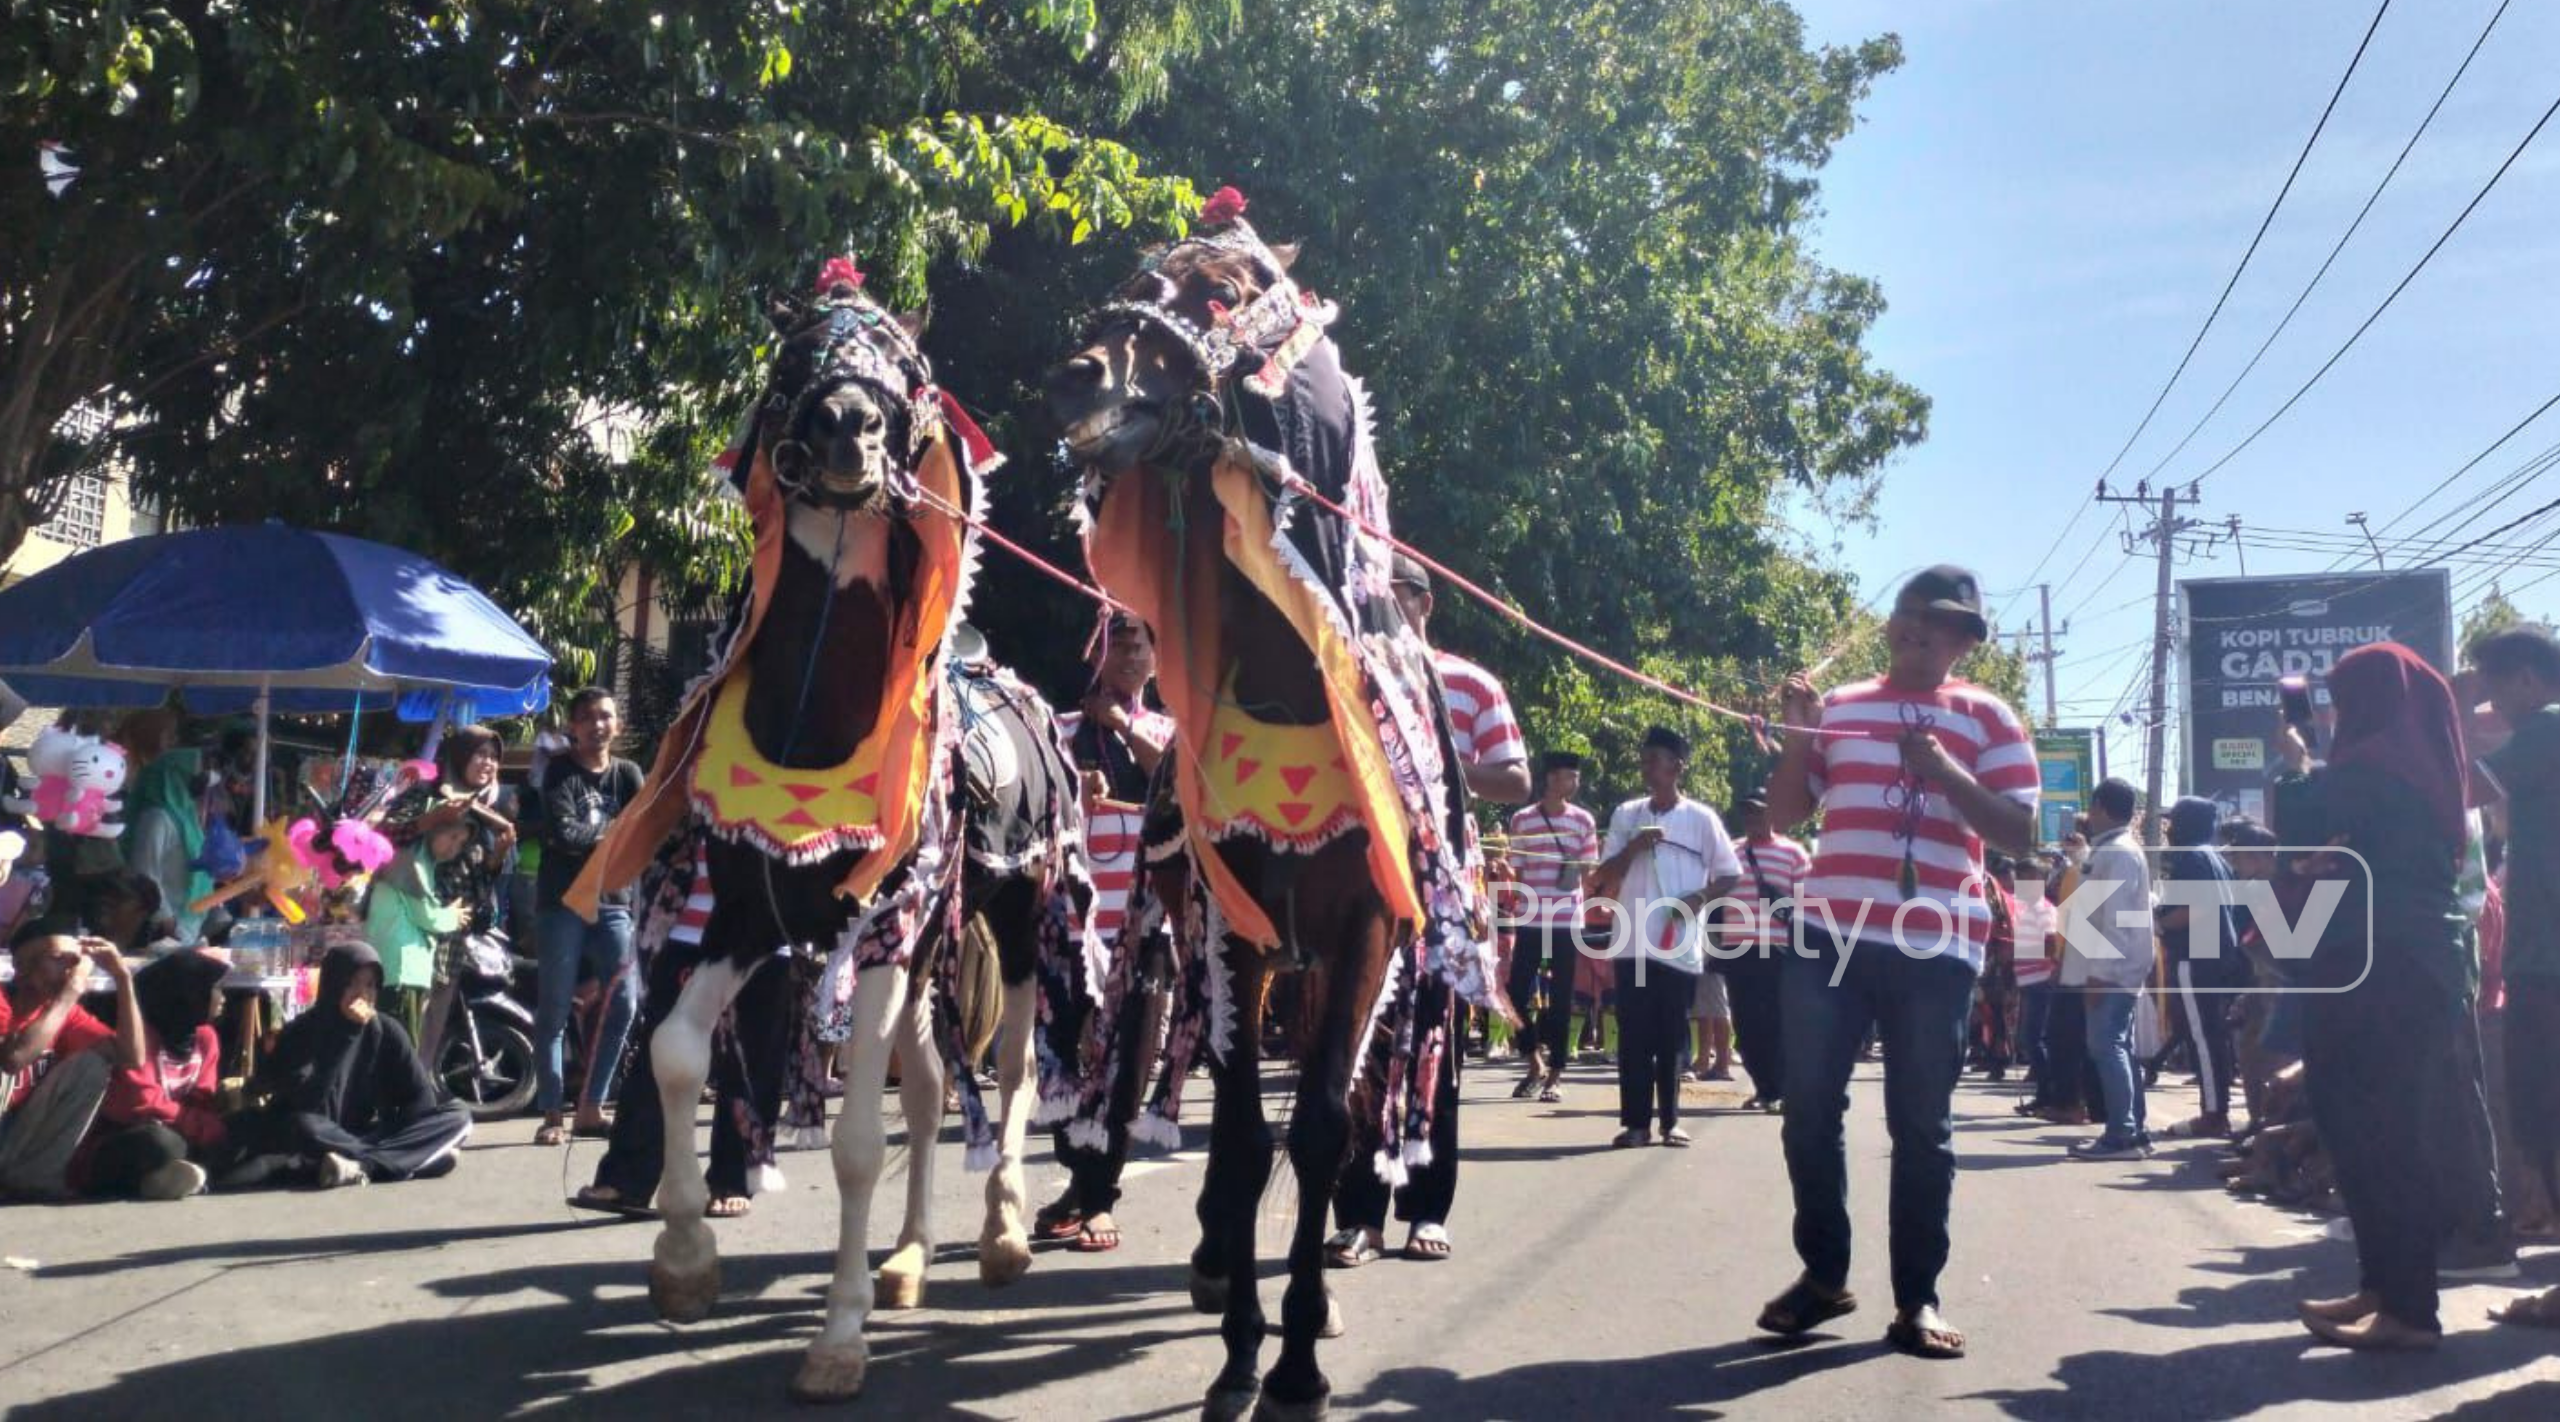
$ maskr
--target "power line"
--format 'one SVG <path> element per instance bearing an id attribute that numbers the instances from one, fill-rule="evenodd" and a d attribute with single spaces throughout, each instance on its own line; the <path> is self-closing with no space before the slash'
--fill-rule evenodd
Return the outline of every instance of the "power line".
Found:
<path id="1" fill-rule="evenodd" d="M 2101 481 L 2111 476 L 2150 424 L 2209 333 L 2285 201 L 2365 53 L 2391 1 L 2384 0 L 2377 10 L 2279 191 L 2235 269 L 2187 349 L 2139 423 L 2101 475 Z"/>
<path id="2" fill-rule="evenodd" d="M 2166 466 L 2178 457 L 2224 406 L 2290 324 L 2360 228 L 2471 65 L 2512 0 L 2502 1 L 2397 156 L 2281 319 L 2234 378 L 2177 444 L 2152 467 L 2147 477 L 2157 477 Z"/>
<path id="3" fill-rule="evenodd" d="M 2377 532 L 2386 532 L 2430 501 L 2554 407 L 2560 404 L 2560 393 L 2555 393 L 2476 454 L 2385 523 Z M 2451 515 L 2447 513 L 2419 529 L 2422 534 L 2431 530 Z"/>
<path id="4" fill-rule="evenodd" d="M 2560 99 L 2556 99 L 2458 215 L 2386 297 L 2312 375 L 2282 405 L 2225 454 L 2187 482 L 2191 488 L 2230 463 L 2295 406 L 2347 353 L 2395 302 L 2503 178 L 2560 108 Z"/>

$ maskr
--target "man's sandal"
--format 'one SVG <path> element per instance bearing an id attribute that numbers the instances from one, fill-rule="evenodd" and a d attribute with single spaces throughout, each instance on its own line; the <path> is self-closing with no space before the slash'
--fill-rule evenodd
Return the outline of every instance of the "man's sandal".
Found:
<path id="1" fill-rule="evenodd" d="M 1437 1223 L 1423 1223 L 1415 1226 L 1402 1252 L 1405 1259 L 1420 1262 L 1439 1262 L 1448 1260 L 1453 1252 L 1452 1241 L 1444 1225 Z"/>
<path id="2" fill-rule="evenodd" d="M 643 1221 L 658 1219 L 658 1212 L 648 1204 L 627 1199 L 611 1187 L 590 1185 L 582 1188 L 565 1202 L 572 1208 L 610 1215 L 626 1220 Z"/>
<path id="3" fill-rule="evenodd" d="M 1344 1229 L 1326 1241 L 1325 1258 L 1327 1267 L 1337 1269 L 1356 1268 L 1382 1258 L 1382 1250 L 1365 1229 Z"/>
<path id="4" fill-rule="evenodd" d="M 539 1127 L 533 1138 L 533 1145 L 546 1148 L 565 1146 L 570 1140 L 569 1128 L 565 1124 L 551 1123 Z"/>
<path id="5" fill-rule="evenodd" d="M 1073 1252 L 1089 1254 L 1108 1252 L 1119 1248 L 1121 1241 L 1120 1232 L 1107 1214 L 1099 1214 L 1079 1221 L 1078 1231 L 1069 1247 Z"/>
<path id="6" fill-rule="evenodd" d="M 1824 1323 L 1856 1311 L 1858 1304 L 1855 1295 L 1847 1290 L 1828 1294 L 1802 1277 L 1782 1294 L 1765 1305 L 1757 1318 L 1756 1327 L 1761 1331 L 1785 1337 L 1793 1337 L 1806 1333 Z"/>
<path id="7" fill-rule="evenodd" d="M 1934 1307 L 1924 1306 L 1898 1315 L 1885 1332 L 1886 1341 L 1898 1351 L 1917 1357 L 1931 1359 L 1957 1359 L 1966 1355 L 1966 1339 L 1962 1332 L 1946 1323 Z"/>
<path id="8" fill-rule="evenodd" d="M 743 1217 L 750 1212 L 752 1205 L 750 1197 L 743 1195 L 713 1195 L 707 1203 L 705 1212 L 706 1218 L 722 1219 Z"/>
<path id="9" fill-rule="evenodd" d="M 1061 1199 L 1041 1208 L 1034 1216 L 1033 1233 L 1039 1238 L 1053 1240 L 1074 1239 L 1082 1233 L 1085 1217 L 1083 1211 L 1067 1199 Z"/>

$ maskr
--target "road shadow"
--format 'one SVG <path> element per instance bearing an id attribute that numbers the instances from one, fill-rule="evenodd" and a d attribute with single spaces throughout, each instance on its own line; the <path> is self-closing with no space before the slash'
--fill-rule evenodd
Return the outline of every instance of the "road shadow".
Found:
<path id="1" fill-rule="evenodd" d="M 177 1264 L 218 1264 L 234 1268 L 297 1264 L 562 1233 L 614 1222 L 602 1215 L 569 1219 L 471 1228 L 445 1228 L 262 1239 L 211 1239 L 186 1245 L 141 1251 L 111 1258 L 44 1266 L 38 1273 L 46 1279 L 86 1278 Z"/>
<path id="2" fill-rule="evenodd" d="M 1447 1368 L 1414 1367 L 1385 1370 L 1357 1390 L 1334 1395 L 1335 1412 L 1457 1418 L 1514 1419 L 1598 1416 L 1637 1418 L 1670 1415 L 1713 1418 L 1728 1415 L 1720 1408 L 1838 1368 L 1893 1359 L 1892 1351 L 1880 1341 L 1835 1340 L 1819 1335 L 1792 1346 L 1761 1340 L 1738 1340 L 1709 1347 L 1647 1357 L 1558 1361 L 1525 1365 L 1491 1374 L 1461 1375 Z"/>
<path id="3" fill-rule="evenodd" d="M 437 1280 L 429 1290 L 463 1306 L 449 1314 L 162 1363 L 140 1363 L 99 1388 L 16 1406 L 9 1416 L 27 1422 L 163 1415 L 180 1405 L 191 1419 L 364 1415 L 369 1418 L 490 1417 L 552 1407 L 580 1416 L 699 1416 L 765 1412 L 780 1407 L 801 1347 L 816 1329 L 829 1254 L 815 1251 L 725 1259 L 723 1295 L 709 1321 L 680 1329 L 657 1322 L 641 1289 L 640 1260 L 538 1266 Z M 1200 1337 L 1215 1326 L 1181 1303 L 1182 1265 L 1037 1270 L 1010 1289 L 990 1290 L 959 1269 L 935 1271 L 923 1310 L 873 1314 L 869 1331 L 873 1366 L 861 1406 L 877 1416 L 975 1416 L 972 1405 L 1123 1369 L 1154 1347 Z M 529 1294 L 547 1301 L 528 1307 L 473 1308 L 474 1301 Z"/>

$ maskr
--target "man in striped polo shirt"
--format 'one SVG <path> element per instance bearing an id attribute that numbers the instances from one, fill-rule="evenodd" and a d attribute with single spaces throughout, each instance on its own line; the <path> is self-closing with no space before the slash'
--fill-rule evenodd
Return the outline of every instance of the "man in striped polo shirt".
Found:
<path id="1" fill-rule="evenodd" d="M 1951 677 L 1956 664 L 1988 636 L 1976 578 L 1966 569 L 1939 565 L 1906 582 L 1885 625 L 1889 669 L 1883 677 L 1819 694 L 1801 672 L 1783 690 L 1784 750 L 1767 792 L 1772 820 L 1791 825 L 1819 813 L 1819 835 L 1780 989 L 1788 1055 L 1784 1141 L 1794 1199 L 1794 1236 L 1805 1273 L 1759 1315 L 1762 1330 L 1797 1335 L 1856 1308 L 1847 1286 L 1851 1252 L 1843 1126 L 1849 1079 L 1865 1034 L 1872 1025 L 1884 1043 L 1886 1116 L 1892 1142 L 1890 1257 L 1896 1312 L 1886 1337 L 1896 1348 L 1925 1357 L 1961 1357 L 1966 1339 L 1939 1314 L 1937 1282 L 1948 1256 L 1948 1213 L 1954 1173 L 1951 1102 L 1964 1054 L 1967 1011 L 1990 931 L 1983 846 L 2021 852 L 2031 844 L 2041 775 L 2018 715 L 1993 694 Z"/>
<path id="2" fill-rule="evenodd" d="M 1541 1101 L 1561 1102 L 1560 1077 L 1568 1059 L 1573 985 L 1583 904 L 1582 879 L 1598 863 L 1599 838 L 1595 818 L 1572 800 L 1580 787 L 1581 755 L 1553 750 L 1541 757 L 1542 798 L 1512 814 L 1508 822 L 1509 856 L 1534 906 L 1534 917 L 1517 929 L 1506 983 L 1510 1000 L 1524 1019 L 1523 1038 L 1528 1044 L 1526 1073 L 1513 1094 L 1516 1099 L 1536 1094 Z"/>
<path id="3" fill-rule="evenodd" d="M 1791 908 L 1810 869 L 1811 858 L 1799 842 L 1775 832 L 1764 796 L 1754 793 L 1737 805 L 1734 818 L 1744 835 L 1735 847 L 1743 869 L 1732 897 L 1740 908 L 1729 917 L 1721 949 L 1709 969 L 1724 976 L 1728 985 L 1737 1050 L 1754 1091 L 1743 1107 L 1777 1113 L 1783 1109 L 1786 1058 L 1780 998 L 1781 963 L 1792 937 Z"/>
<path id="4" fill-rule="evenodd" d="M 1491 673 L 1458 655 L 1434 648 L 1431 655 L 1443 689 L 1458 763 L 1469 794 L 1498 804 L 1516 804 L 1530 798 L 1530 780 L 1524 739 L 1502 685 Z M 1447 1012 L 1448 1049 L 1434 1099 L 1427 1163 L 1411 1168 L 1407 1182 L 1394 1191 L 1397 1215 L 1412 1227 L 1403 1255 L 1410 1260 L 1446 1260 L 1453 1250 L 1446 1224 L 1454 1198 L 1457 1169 L 1458 1074 L 1469 1021 L 1464 1005 L 1433 984 Z M 1328 1242 L 1328 1264 L 1351 1268 L 1379 1256 L 1389 1191 L 1366 1161 L 1355 1159 L 1347 1165 L 1335 1199 L 1337 1232 Z M 1416 560 L 1399 552 L 1392 563 L 1391 584 L 1405 618 L 1425 641 L 1433 602 L 1428 573 Z"/>

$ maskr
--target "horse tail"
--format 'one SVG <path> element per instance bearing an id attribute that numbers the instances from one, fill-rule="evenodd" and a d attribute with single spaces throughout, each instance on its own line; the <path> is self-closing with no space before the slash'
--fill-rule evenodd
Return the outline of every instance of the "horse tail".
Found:
<path id="1" fill-rule="evenodd" d="M 956 967 L 958 1028 L 966 1053 L 965 1060 L 973 1064 L 983 1061 L 1000 1025 L 1005 991 L 1000 947 L 985 914 L 973 913 L 967 919 L 960 937 Z"/>

